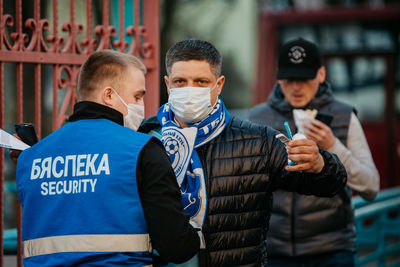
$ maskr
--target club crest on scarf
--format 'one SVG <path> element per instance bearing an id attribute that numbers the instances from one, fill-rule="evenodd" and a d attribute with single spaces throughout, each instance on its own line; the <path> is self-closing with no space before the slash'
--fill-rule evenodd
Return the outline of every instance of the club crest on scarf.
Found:
<path id="1" fill-rule="evenodd" d="M 204 173 L 200 159 L 195 149 L 208 142 L 220 134 L 230 120 L 230 116 L 220 98 L 217 104 L 211 114 L 201 122 L 182 128 L 178 125 L 174 118 L 174 114 L 167 104 L 163 105 L 158 111 L 157 115 L 158 119 L 162 126 L 162 136 L 161 140 L 172 162 L 172 166 L 176 175 L 178 184 L 180 187 L 182 195 L 182 204 L 186 212 L 190 214 L 191 218 L 200 228 L 203 224 L 206 207 L 207 198 L 206 194 Z"/>

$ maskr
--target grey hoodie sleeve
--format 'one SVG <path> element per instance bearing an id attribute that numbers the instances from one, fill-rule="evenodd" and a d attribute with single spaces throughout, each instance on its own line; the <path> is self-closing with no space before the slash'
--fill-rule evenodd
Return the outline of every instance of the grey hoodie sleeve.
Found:
<path id="1" fill-rule="evenodd" d="M 355 114 L 353 112 L 351 116 L 347 140 L 347 148 L 336 138 L 335 143 L 328 151 L 337 155 L 345 167 L 348 175 L 347 185 L 362 197 L 368 200 L 373 200 L 376 196 L 379 189 L 380 180 L 378 172 L 375 165 L 366 139 L 361 125 Z"/>

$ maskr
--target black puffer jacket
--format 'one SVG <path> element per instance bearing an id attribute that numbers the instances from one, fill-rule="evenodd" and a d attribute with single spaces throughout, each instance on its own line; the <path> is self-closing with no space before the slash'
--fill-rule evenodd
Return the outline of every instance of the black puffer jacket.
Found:
<path id="1" fill-rule="evenodd" d="M 270 233 L 267 240 L 263 244 L 268 252 L 268 257 L 291 257 L 312 255 L 344 251 L 355 251 L 355 245 L 354 215 L 351 204 L 351 192 L 347 186 L 332 198 L 320 198 L 313 196 L 306 196 L 291 192 L 287 192 L 279 190 L 274 193 L 274 200 L 270 225 Z M 328 83 L 324 82 L 320 86 L 316 96 L 305 108 L 315 109 L 334 116 L 330 126 L 334 134 L 345 145 L 347 136 L 351 113 L 356 111 L 351 107 L 334 99 Z M 284 132 L 283 122 L 288 120 L 293 132 L 297 132 L 292 114 L 293 109 L 284 98 L 281 88 L 277 83 L 268 101 L 255 107 L 250 110 L 250 120 L 264 125 L 268 125 Z"/>
<path id="2" fill-rule="evenodd" d="M 337 157 L 325 151 L 321 151 L 326 164 L 320 175 L 297 172 L 293 173 L 286 172 L 284 168 L 287 164 L 287 155 L 284 145 L 274 136 L 278 133 L 273 129 L 232 118 L 223 132 L 211 141 L 197 149 L 205 174 L 207 195 L 208 199 L 206 217 L 203 228 L 206 245 L 206 251 L 200 254 L 201 266 L 261 266 L 260 240 L 264 239 L 272 205 L 272 192 L 279 188 L 304 194 L 314 194 L 320 196 L 332 196 L 342 189 L 347 180 L 347 176 L 344 168 Z M 149 120 L 145 121 L 140 130 L 147 132 L 159 126 L 154 117 Z"/>

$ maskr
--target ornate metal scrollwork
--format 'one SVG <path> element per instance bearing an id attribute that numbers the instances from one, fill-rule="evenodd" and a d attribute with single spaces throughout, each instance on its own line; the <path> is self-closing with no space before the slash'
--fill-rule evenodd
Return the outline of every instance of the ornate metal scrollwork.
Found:
<path id="1" fill-rule="evenodd" d="M 74 18 L 75 0 L 70 0 L 70 21 L 66 21 L 61 24 L 61 30 L 68 33 L 65 39 L 59 36 L 58 0 L 52 0 L 53 7 L 52 20 L 40 18 L 40 0 L 35 0 L 34 18 L 29 18 L 22 22 L 22 0 L 16 0 L 16 15 L 6 14 L 1 14 L 0 27 L 0 51 L 2 55 L 0 61 L 7 62 L 53 64 L 58 70 L 53 78 L 57 80 L 57 89 L 61 90 L 68 85 L 69 90 L 62 106 L 54 116 L 61 120 L 66 119 L 62 114 L 66 113 L 67 102 L 72 103 L 76 102 L 76 94 L 70 90 L 71 85 L 75 86 L 77 70 L 87 57 L 95 51 L 106 49 L 114 49 L 134 55 L 144 60 L 144 64 L 149 64 L 150 60 L 156 61 L 154 51 L 159 44 L 153 44 L 147 31 L 146 25 L 138 25 L 139 18 L 135 18 L 134 26 L 127 27 L 125 31 L 121 30 L 117 40 L 112 41 L 117 35 L 116 28 L 108 23 L 108 0 L 103 0 L 103 24 L 94 27 L 94 34 L 98 36 L 99 41 L 92 37 L 92 27 L 91 23 L 92 15 L 91 0 L 87 0 L 86 11 L 87 21 L 85 26 L 80 23 L 76 23 Z M 139 17 L 139 0 L 132 0 L 136 9 L 135 14 Z M 67 73 L 69 82 L 64 81 L 61 77 L 61 72 Z M 123 32 L 131 38 L 131 43 L 125 41 Z M 142 5 L 149 5 L 150 1 L 154 5 L 158 0 L 146 1 Z M 79 41 L 79 35 L 86 32 L 86 37 Z M 53 33 L 47 34 L 51 24 Z M 126 1 L 119 1 L 120 6 Z M 63 124 L 57 122 L 57 126 Z M 125 15 L 120 12 L 121 17 Z"/>

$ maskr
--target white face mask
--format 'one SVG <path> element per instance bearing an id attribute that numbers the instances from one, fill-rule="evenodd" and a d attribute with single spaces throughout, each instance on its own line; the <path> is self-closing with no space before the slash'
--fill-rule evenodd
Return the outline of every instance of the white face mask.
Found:
<path id="1" fill-rule="evenodd" d="M 169 94 L 168 103 L 175 115 L 177 117 L 184 122 L 190 124 L 196 123 L 204 119 L 212 112 L 213 108 L 211 104 L 210 95 L 210 91 L 216 89 L 216 84 L 212 89 L 208 88 L 198 87 L 184 87 L 169 89 Z"/>
<path id="2" fill-rule="evenodd" d="M 127 115 L 124 116 L 124 126 L 131 129 L 135 131 L 138 129 L 144 118 L 144 106 L 136 104 L 126 104 L 126 103 L 119 95 L 115 90 L 111 88 L 115 93 L 124 105 L 127 107 L 128 111 Z"/>

